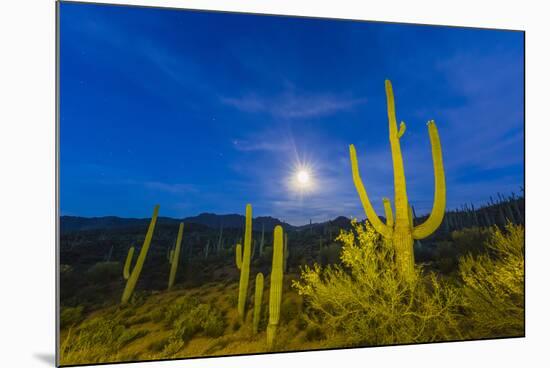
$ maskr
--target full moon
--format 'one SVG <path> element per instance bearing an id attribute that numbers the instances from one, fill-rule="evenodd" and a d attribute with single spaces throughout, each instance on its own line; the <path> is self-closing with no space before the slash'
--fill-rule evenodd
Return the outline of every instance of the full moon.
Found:
<path id="1" fill-rule="evenodd" d="M 316 191 L 317 183 L 317 177 L 313 169 L 310 165 L 302 164 L 296 164 L 292 169 L 287 178 L 288 182 L 288 189 L 293 192 L 302 195 L 310 194 Z"/>
<path id="2" fill-rule="evenodd" d="M 301 170 L 297 172 L 296 177 L 297 180 L 300 185 L 305 186 L 310 182 L 310 177 L 309 173 L 305 170 Z"/>

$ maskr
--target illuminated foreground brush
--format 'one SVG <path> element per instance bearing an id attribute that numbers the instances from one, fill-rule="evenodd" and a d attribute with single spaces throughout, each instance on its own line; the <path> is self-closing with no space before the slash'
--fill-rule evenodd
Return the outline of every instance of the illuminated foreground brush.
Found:
<path id="1" fill-rule="evenodd" d="M 184 223 L 180 223 L 176 242 L 175 249 L 170 252 L 170 261 L 169 259 L 171 265 L 169 277 L 168 288 L 169 289 L 174 285 L 175 279 L 179 262 L 181 245 L 184 227 Z"/>
<path id="2" fill-rule="evenodd" d="M 267 344 L 270 349 L 273 347 L 280 316 L 280 311 L 282 296 L 283 270 L 283 230 L 281 226 L 277 225 L 274 231 L 273 256 L 272 263 L 272 268 L 270 280 L 269 312 L 269 320 L 267 330 Z"/>
<path id="3" fill-rule="evenodd" d="M 384 201 L 384 206 L 388 219 L 385 225 L 377 215 L 368 197 L 359 172 L 356 151 L 353 144 L 349 146 L 353 180 L 368 219 L 378 233 L 392 242 L 395 252 L 397 265 L 404 278 L 409 280 L 415 276 L 413 247 L 414 239 L 422 239 L 432 234 L 440 225 L 444 217 L 446 196 L 445 178 L 440 140 L 437 128 L 433 120 L 429 121 L 427 125 L 431 144 L 435 181 L 434 201 L 432 210 L 428 218 L 424 223 L 413 227 L 410 211 L 402 156 L 400 144 L 400 139 L 406 131 L 405 122 L 401 122 L 398 130 L 395 112 L 393 89 L 390 81 L 386 80 L 385 85 L 386 89 L 389 126 L 389 134 L 392 156 L 394 176 L 395 214 L 393 221 L 389 221 L 388 212 L 391 212 L 391 205 L 388 201 Z"/>
<path id="4" fill-rule="evenodd" d="M 154 209 L 153 215 L 146 234 L 144 242 L 142 246 L 138 257 L 135 265 L 130 274 L 125 287 L 124 291 L 122 295 L 121 302 L 123 304 L 127 303 L 132 295 L 138 280 L 150 246 L 154 230 L 158 215 L 159 205 L 156 205 Z"/>

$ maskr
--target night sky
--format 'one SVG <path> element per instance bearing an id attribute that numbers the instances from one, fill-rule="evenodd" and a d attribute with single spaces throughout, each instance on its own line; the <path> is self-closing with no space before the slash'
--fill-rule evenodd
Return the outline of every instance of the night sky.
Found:
<path id="1" fill-rule="evenodd" d="M 393 81 L 398 119 L 406 121 L 407 129 L 401 140 L 409 198 L 419 214 L 430 211 L 433 197 L 433 169 L 426 121 L 434 119 L 440 131 L 448 191 L 447 208 L 455 208 L 464 203 L 482 204 L 497 193 L 519 193 L 524 180 L 523 61 L 523 34 L 519 32 L 237 14 L 83 4 L 60 3 L 60 202 L 62 215 L 150 217 L 154 203 L 159 203 L 161 216 L 184 217 L 203 213 L 244 213 L 246 203 L 253 204 L 254 216 L 269 215 L 296 225 L 343 216 L 365 217 L 351 177 L 348 144 L 355 144 L 364 185 L 377 210 L 382 214 L 382 196 L 393 197 L 393 182 L 384 86 L 385 78 Z M 293 184 L 298 167 L 306 167 L 311 177 L 309 191 L 298 191 Z"/>

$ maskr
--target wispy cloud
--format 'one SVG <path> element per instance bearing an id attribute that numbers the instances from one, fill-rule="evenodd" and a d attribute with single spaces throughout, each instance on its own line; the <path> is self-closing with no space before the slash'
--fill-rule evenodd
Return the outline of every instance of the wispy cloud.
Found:
<path id="1" fill-rule="evenodd" d="M 279 142 L 258 141 L 246 140 L 233 140 L 232 143 L 234 148 L 239 151 L 248 152 L 257 151 L 276 152 L 285 151 L 289 149 L 289 145 Z"/>
<path id="2" fill-rule="evenodd" d="M 174 194 L 195 193 L 199 191 L 195 185 L 190 184 L 172 183 L 168 183 L 156 181 L 149 181 L 142 184 L 148 189 L 156 190 L 170 193 Z"/>
<path id="3" fill-rule="evenodd" d="M 267 97 L 256 94 L 249 94 L 239 97 L 228 97 L 224 96 L 220 97 L 221 103 L 247 113 L 268 113 L 275 117 L 288 119 L 299 118 L 307 118 L 327 116 L 343 111 L 348 111 L 361 104 L 366 103 L 367 99 L 362 97 L 357 97 L 346 95 L 342 95 L 331 93 L 297 93 L 293 90 L 271 97 Z"/>

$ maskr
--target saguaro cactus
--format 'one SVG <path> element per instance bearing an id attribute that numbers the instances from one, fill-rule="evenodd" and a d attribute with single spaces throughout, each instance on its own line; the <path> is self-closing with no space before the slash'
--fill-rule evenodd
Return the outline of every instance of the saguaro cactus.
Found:
<path id="1" fill-rule="evenodd" d="M 264 277 L 261 272 L 257 274 L 255 284 L 254 308 L 253 321 L 253 331 L 255 335 L 258 331 L 259 323 L 261 315 L 262 299 L 263 295 L 264 281 Z"/>
<path id="2" fill-rule="evenodd" d="M 389 134 L 392 156 L 394 175 L 395 216 L 393 226 L 383 223 L 377 215 L 368 197 L 359 172 L 356 151 L 353 144 L 349 146 L 353 180 L 367 217 L 377 232 L 387 239 L 391 240 L 395 251 L 397 264 L 404 278 L 409 279 L 415 275 L 413 245 L 414 239 L 422 239 L 432 234 L 440 225 L 444 216 L 446 196 L 446 189 L 441 147 L 438 131 L 434 121 L 429 121 L 427 125 L 431 144 L 435 179 L 434 201 L 432 211 L 425 222 L 417 226 L 412 226 L 411 215 L 409 211 L 409 203 L 407 195 L 405 176 L 400 144 L 400 140 L 406 129 L 406 124 L 402 121 L 398 130 L 397 125 L 393 91 L 391 82 L 387 79 L 385 83 L 386 90 L 389 127 Z"/>
<path id="3" fill-rule="evenodd" d="M 131 296 L 134 290 L 145 261 L 151 242 L 152 238 L 158 215 L 159 205 L 156 205 L 154 209 L 153 215 L 146 234 L 144 242 L 142 246 L 138 257 L 135 265 L 130 274 L 125 287 L 124 291 L 122 295 L 121 302 L 123 304 L 127 303 Z"/>
<path id="4" fill-rule="evenodd" d="M 265 223 L 262 223 L 262 229 L 261 238 L 259 246 L 259 254 L 261 258 L 263 254 L 264 242 L 264 237 Z"/>
<path id="5" fill-rule="evenodd" d="M 135 250 L 134 246 L 130 247 L 125 261 L 123 272 L 123 276 L 125 280 L 129 280 L 128 279 L 130 275 L 131 261 L 132 263 L 133 255 Z"/>
<path id="6" fill-rule="evenodd" d="M 239 292 L 238 305 L 238 313 L 241 320 L 244 321 L 249 278 L 250 267 L 251 249 L 252 227 L 252 206 L 247 203 L 246 210 L 245 230 L 244 243 L 244 248 L 242 255 L 240 270 Z M 239 263 L 239 257 L 237 253 L 237 263 Z M 240 248 L 238 244 L 237 252 Z"/>
<path id="7" fill-rule="evenodd" d="M 240 271 L 242 264 L 242 248 L 241 244 L 236 244 L 235 253 L 236 251 L 236 263 L 237 269 L 239 269 Z"/>
<path id="8" fill-rule="evenodd" d="M 184 227 L 184 223 L 180 223 L 178 233 L 174 250 L 170 252 L 170 262 L 171 266 L 170 270 L 168 286 L 169 290 L 174 284 L 180 257 L 180 252 L 183 233 Z"/>
<path id="9" fill-rule="evenodd" d="M 223 220 L 220 224 L 220 230 L 217 244 L 216 249 L 216 253 L 218 253 L 218 255 L 221 251 L 223 243 Z"/>
<path id="10" fill-rule="evenodd" d="M 273 256 L 272 261 L 272 267 L 270 281 L 269 317 L 269 321 L 267 329 L 267 344 L 269 348 L 273 347 L 275 336 L 279 322 L 280 314 L 280 309 L 282 297 L 283 269 L 283 230 L 281 226 L 277 225 L 274 230 Z"/>

